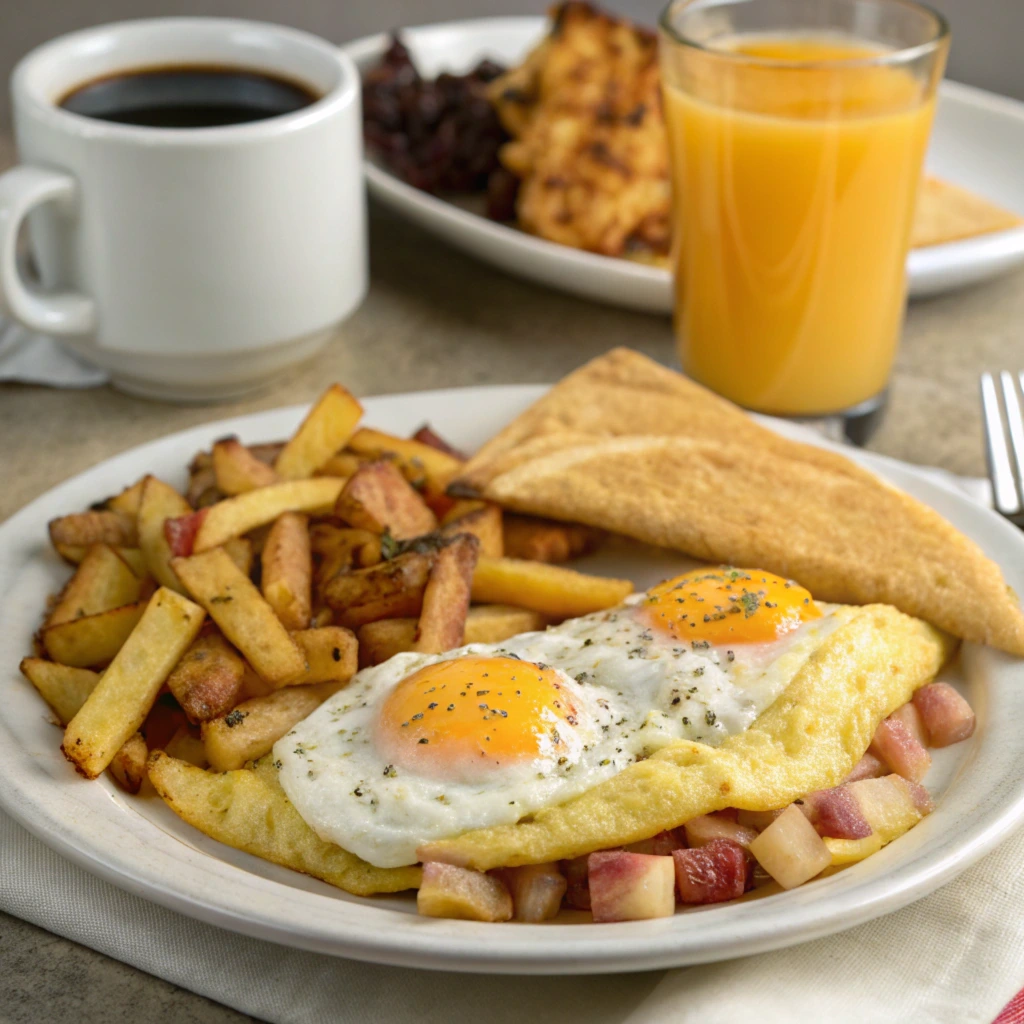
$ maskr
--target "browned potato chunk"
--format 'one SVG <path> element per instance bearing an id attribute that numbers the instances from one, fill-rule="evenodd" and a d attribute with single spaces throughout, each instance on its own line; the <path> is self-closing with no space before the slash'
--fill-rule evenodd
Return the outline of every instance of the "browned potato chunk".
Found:
<path id="1" fill-rule="evenodd" d="M 108 545 L 96 544 L 91 546 L 75 573 L 63 589 L 47 620 L 47 626 L 51 626 L 133 603 L 140 598 L 142 583 L 126 562 Z"/>
<path id="2" fill-rule="evenodd" d="M 167 685 L 191 722 L 198 723 L 218 717 L 230 711 L 240 699 L 245 671 L 245 662 L 221 634 L 212 633 L 198 637 L 167 679 Z"/>
<path id="3" fill-rule="evenodd" d="M 146 776 L 146 767 L 149 751 L 145 740 L 140 732 L 135 732 L 124 744 L 115 755 L 109 766 L 110 773 L 124 790 L 133 794 L 138 793 Z"/>
<path id="4" fill-rule="evenodd" d="M 224 494 L 230 496 L 239 494 L 278 482 L 280 478 L 273 468 L 257 457 L 235 437 L 227 437 L 215 443 L 212 452 L 212 464 L 218 489 Z"/>
<path id="5" fill-rule="evenodd" d="M 49 534 L 54 547 L 58 549 L 63 545 L 88 547 L 93 544 L 100 543 L 116 546 L 134 547 L 139 543 L 134 516 L 113 510 L 102 510 L 68 515 L 54 519 L 49 524 Z"/>
<path id="6" fill-rule="evenodd" d="M 441 532 L 443 536 L 453 536 L 459 533 L 471 534 L 478 538 L 480 545 L 479 554 L 490 557 L 500 557 L 504 556 L 503 519 L 502 510 L 497 506 L 489 503 L 465 500 L 459 500 L 443 519 Z"/>
<path id="7" fill-rule="evenodd" d="M 362 408 L 358 400 L 339 384 L 333 384 L 323 394 L 307 415 L 294 436 L 286 444 L 276 458 L 274 468 L 280 477 L 287 480 L 296 480 L 309 477 L 348 442 L 362 415 Z"/>
<path id="8" fill-rule="evenodd" d="M 389 532 L 395 540 L 408 540 L 430 532 L 438 525 L 436 519 L 421 497 L 391 462 L 377 461 L 362 467 L 348 481 L 338 498 L 334 513 L 350 525 L 377 533 Z"/>
<path id="9" fill-rule="evenodd" d="M 292 638 L 305 657 L 308 666 L 306 672 L 296 681 L 300 684 L 347 682 L 358 669 L 358 645 L 355 635 L 349 630 L 340 626 L 329 625 L 323 627 L 304 630 L 292 633 Z"/>
<path id="10" fill-rule="evenodd" d="M 443 493 L 448 482 L 462 467 L 464 461 L 448 453 L 416 440 L 400 438 L 369 428 L 359 428 L 348 442 L 349 449 L 358 454 L 392 459 L 410 482 L 423 487 L 426 493 L 434 495 Z"/>
<path id="11" fill-rule="evenodd" d="M 439 653 L 462 645 L 470 598 L 471 583 L 480 545 L 478 538 L 467 534 L 458 534 L 437 553 L 424 593 L 422 608 L 413 649 L 421 653 Z"/>
<path id="12" fill-rule="evenodd" d="M 561 563 L 583 555 L 595 549 L 603 538 L 600 530 L 576 524 L 568 524 L 531 516 L 507 514 L 504 518 L 504 555 L 514 558 L 549 563 Z"/>
<path id="13" fill-rule="evenodd" d="M 147 603 L 146 599 L 128 605 L 61 623 L 44 629 L 41 635 L 43 647 L 52 659 L 64 665 L 85 668 L 104 665 L 114 658 L 144 613 Z"/>
<path id="14" fill-rule="evenodd" d="M 422 881 L 417 896 L 417 910 L 423 916 L 495 922 L 512 919 L 513 901 L 508 889 L 501 879 L 478 871 L 440 862 L 428 862 L 423 865 Z"/>
<path id="15" fill-rule="evenodd" d="M 326 603 L 333 608 L 340 623 L 352 629 L 378 619 L 419 615 L 422 608 L 423 596 L 434 559 L 434 554 L 408 552 L 369 568 L 341 574 L 326 582 L 323 588 L 323 596 Z"/>
<path id="16" fill-rule="evenodd" d="M 312 561 L 307 516 L 294 512 L 285 512 L 277 519 L 271 529 L 263 550 L 261 587 L 264 597 L 287 630 L 302 630 L 309 626 L 311 615 Z"/>

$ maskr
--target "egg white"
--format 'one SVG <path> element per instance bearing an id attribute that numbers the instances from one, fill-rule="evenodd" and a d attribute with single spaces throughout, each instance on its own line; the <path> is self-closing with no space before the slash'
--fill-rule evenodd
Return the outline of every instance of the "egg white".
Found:
<path id="1" fill-rule="evenodd" d="M 523 634 L 499 644 L 473 644 L 439 655 L 399 654 L 383 664 L 358 672 L 348 687 L 335 695 L 276 744 L 272 755 L 279 764 L 281 785 L 303 818 L 322 837 L 382 868 L 416 863 L 416 848 L 425 841 L 455 836 L 474 828 L 513 823 L 527 814 L 578 795 L 667 744 L 688 740 L 714 745 L 745 729 L 773 702 L 825 637 L 839 625 L 834 606 L 818 604 L 823 613 L 771 643 L 716 647 L 700 641 L 682 643 L 652 627 L 641 614 L 643 593 L 612 610 L 567 621 L 546 631 Z M 374 730 L 384 701 L 399 682 L 424 667 L 470 656 L 514 656 L 553 669 L 579 707 L 576 726 L 558 723 L 569 754 L 558 758 L 542 749 L 536 761 L 506 766 L 486 777 L 471 780 L 431 778 L 390 763 L 374 743 Z"/>

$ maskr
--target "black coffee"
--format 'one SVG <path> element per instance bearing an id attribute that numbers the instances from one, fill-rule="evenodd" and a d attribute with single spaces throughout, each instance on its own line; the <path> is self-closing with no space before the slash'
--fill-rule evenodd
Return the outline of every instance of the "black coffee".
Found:
<path id="1" fill-rule="evenodd" d="M 77 114 L 115 123 L 165 128 L 197 128 L 231 125 L 262 120 L 302 109 L 320 97 L 303 85 L 262 72 L 224 67 L 175 66 L 136 70 L 95 80 L 76 87 L 61 100 L 60 107 Z"/>

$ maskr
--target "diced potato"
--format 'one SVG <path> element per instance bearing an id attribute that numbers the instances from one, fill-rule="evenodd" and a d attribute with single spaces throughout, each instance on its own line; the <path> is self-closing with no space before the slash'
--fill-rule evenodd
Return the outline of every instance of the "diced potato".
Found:
<path id="1" fill-rule="evenodd" d="M 223 497 L 216 484 L 216 476 L 213 465 L 212 454 L 205 451 L 199 451 L 188 466 L 189 480 L 184 496 L 189 505 L 197 509 L 206 507 L 214 503 Z"/>
<path id="2" fill-rule="evenodd" d="M 146 767 L 149 751 L 145 740 L 140 732 L 135 732 L 121 747 L 110 762 L 109 769 L 110 773 L 125 791 L 133 794 L 138 793 L 146 776 Z"/>
<path id="3" fill-rule="evenodd" d="M 422 608 L 423 596 L 435 555 L 410 551 L 373 567 L 339 575 L 326 582 L 323 588 L 323 599 L 335 612 L 340 623 L 351 628 L 356 628 L 378 619 L 419 615 Z"/>
<path id="4" fill-rule="evenodd" d="M 915 782 L 921 782 L 931 765 L 931 758 L 926 749 L 903 720 L 894 714 L 881 722 L 876 729 L 869 751 L 885 763 L 894 772 Z"/>
<path id="5" fill-rule="evenodd" d="M 534 610 L 555 619 L 571 618 L 610 608 L 622 602 L 634 590 L 631 581 L 585 575 L 566 568 L 507 558 L 500 559 L 480 557 L 474 573 L 472 599 L 480 603 L 513 604 Z"/>
<path id="6" fill-rule="evenodd" d="M 52 659 L 65 665 L 84 668 L 104 665 L 114 658 L 143 615 L 148 602 L 144 600 L 132 604 L 76 619 L 44 629 L 41 634 L 43 646 Z"/>
<path id="7" fill-rule="evenodd" d="M 447 538 L 459 533 L 470 533 L 480 541 L 480 554 L 488 557 L 499 558 L 504 556 L 503 517 L 501 509 L 497 506 L 486 502 L 471 500 L 461 500 L 456 502 L 452 508 L 442 521 L 441 534 Z"/>
<path id="8" fill-rule="evenodd" d="M 523 922 L 538 923 L 554 917 L 559 911 L 567 886 L 566 880 L 557 863 L 547 863 L 506 869 L 502 874 L 512 897 L 514 919 Z"/>
<path id="9" fill-rule="evenodd" d="M 675 850 L 672 854 L 678 891 L 682 904 L 695 905 L 712 904 L 739 898 L 745 892 L 750 874 L 750 863 L 746 853 L 741 846 L 727 839 L 715 838 L 697 848 Z"/>
<path id="10" fill-rule="evenodd" d="M 655 856 L 618 850 L 592 853 L 588 859 L 588 877 L 592 915 L 595 922 L 630 921 L 672 916 L 675 910 L 675 872 L 673 858 L 669 856 Z"/>
<path id="11" fill-rule="evenodd" d="M 521 633 L 542 630 L 546 625 L 545 617 L 536 612 L 504 605 L 479 605 L 470 608 L 465 622 L 464 643 L 499 643 Z M 360 663 L 365 666 L 379 664 L 399 653 L 412 650 L 418 621 L 412 617 L 373 621 L 363 626 L 358 630 Z"/>
<path id="12" fill-rule="evenodd" d="M 370 428 L 360 428 L 348 441 L 349 449 L 361 455 L 391 457 L 407 479 L 416 486 L 421 487 L 429 494 L 442 494 L 449 481 L 463 465 L 462 460 L 419 441 L 400 438 Z"/>
<path id="13" fill-rule="evenodd" d="M 307 415 L 294 436 L 290 439 L 277 457 L 274 468 L 278 475 L 285 480 L 297 480 L 309 477 L 348 442 L 354 432 L 363 412 L 361 405 L 349 392 L 337 383 L 326 390 Z"/>
<path id="14" fill-rule="evenodd" d="M 138 516 L 139 546 L 146 561 L 149 572 L 159 584 L 181 593 L 184 588 L 170 567 L 171 549 L 164 528 L 165 520 L 190 515 L 193 510 L 182 496 L 170 486 L 150 475 L 145 480 Z"/>
<path id="15" fill-rule="evenodd" d="M 760 811 L 738 810 L 737 822 L 742 826 L 761 832 L 785 811 L 785 807 L 766 811 Z"/>
<path id="16" fill-rule="evenodd" d="M 694 848 L 703 846 L 716 840 L 728 840 L 747 850 L 758 834 L 757 830 L 730 820 L 717 814 L 708 814 L 689 820 L 684 827 L 688 846 Z"/>
<path id="17" fill-rule="evenodd" d="M 148 570 L 141 552 L 137 547 L 110 546 L 118 555 L 141 580 L 148 576 Z M 58 544 L 54 548 L 63 560 L 73 565 L 79 565 L 92 545 L 87 546 Z"/>
<path id="18" fill-rule="evenodd" d="M 116 495 L 106 500 L 107 509 L 132 517 L 137 516 L 141 503 L 142 494 L 145 482 L 145 476 Z"/>
<path id="19" fill-rule="evenodd" d="M 303 630 L 309 626 L 311 616 L 312 586 L 312 561 L 307 516 L 288 511 L 278 518 L 271 529 L 264 547 L 261 562 L 262 571 L 261 586 L 264 598 L 274 611 L 284 627 L 289 630 Z"/>
<path id="20" fill-rule="evenodd" d="M 969 738 L 975 730 L 975 715 L 969 703 L 948 683 L 939 682 L 929 684 L 916 691 L 912 703 L 920 714 L 923 727 L 927 734 L 929 744 L 934 747 L 944 747 Z"/>
<path id="21" fill-rule="evenodd" d="M 87 547 L 99 543 L 115 546 L 135 547 L 138 541 L 135 516 L 109 509 L 67 515 L 52 520 L 49 524 L 49 533 L 52 544 L 59 551 L 62 546 L 75 547 Z"/>
<path id="22" fill-rule="evenodd" d="M 917 807 L 909 789 L 899 783 L 904 782 L 897 774 L 880 778 L 862 780 L 849 784 L 849 789 L 874 832 L 880 836 L 883 844 L 887 844 L 906 832 L 922 818 L 922 813 Z"/>
<path id="23" fill-rule="evenodd" d="M 352 452 L 342 451 L 334 454 L 316 471 L 315 476 L 327 476 L 345 479 L 349 478 L 364 465 L 373 460 L 373 456 L 360 456 Z"/>
<path id="24" fill-rule="evenodd" d="M 888 769 L 880 759 L 873 754 L 866 752 L 843 781 L 844 784 L 867 778 L 876 778 L 888 774 Z"/>
<path id="25" fill-rule="evenodd" d="M 217 487 L 224 495 L 233 496 L 278 482 L 280 478 L 273 468 L 259 459 L 235 437 L 227 437 L 215 443 L 212 452 L 212 461 Z"/>
<path id="26" fill-rule="evenodd" d="M 230 711 L 241 698 L 246 664 L 220 633 L 209 633 L 198 638 L 181 659 L 168 678 L 167 685 L 191 722 L 196 723 L 216 718 Z"/>
<path id="27" fill-rule="evenodd" d="M 359 896 L 416 888 L 422 876 L 419 867 L 377 869 L 337 846 L 321 840 L 303 820 L 278 786 L 269 782 L 266 773 L 246 770 L 232 771 L 222 774 L 204 771 L 158 751 L 149 758 L 148 775 L 158 793 L 178 816 L 211 838 L 264 859 L 316 877 Z"/>
<path id="28" fill-rule="evenodd" d="M 831 865 L 835 867 L 842 866 L 862 860 L 876 852 L 883 846 L 881 836 L 874 832 L 866 837 L 859 839 L 840 839 L 825 837 L 823 841 L 831 854 Z"/>
<path id="29" fill-rule="evenodd" d="M 98 673 L 85 669 L 72 667 L 38 658 L 26 657 L 20 662 L 20 670 L 29 680 L 52 709 L 61 724 L 65 725 L 74 717 L 96 685 L 100 677 Z"/>
<path id="30" fill-rule="evenodd" d="M 504 517 L 503 540 L 505 553 L 508 557 L 548 563 L 561 563 L 583 555 L 595 549 L 602 538 L 602 532 L 590 527 L 529 516 L 508 514 Z"/>
<path id="31" fill-rule="evenodd" d="M 417 896 L 417 909 L 422 916 L 494 922 L 511 920 L 513 909 L 512 897 L 503 881 L 494 876 L 444 863 L 429 862 L 424 864 L 422 880 Z"/>
<path id="32" fill-rule="evenodd" d="M 334 625 L 293 632 L 291 637 L 306 660 L 307 668 L 296 681 L 301 684 L 324 683 L 346 683 L 358 669 L 358 645 L 355 635 L 344 627 Z"/>
<path id="33" fill-rule="evenodd" d="M 221 547 L 184 559 L 173 559 L 173 569 L 194 599 L 205 608 L 229 641 L 242 652 L 249 664 L 268 682 L 278 685 L 285 685 L 301 676 L 307 666 L 303 656 L 273 611 L 250 580 L 241 572 Z"/>
<path id="34" fill-rule="evenodd" d="M 267 486 L 228 498 L 211 507 L 196 536 L 192 551 L 198 554 L 220 546 L 233 537 L 239 536 L 272 522 L 285 512 L 304 512 L 313 513 L 331 510 L 345 481 L 322 477 L 314 479 L 289 481 Z"/>
<path id="35" fill-rule="evenodd" d="M 295 725 L 306 717 L 344 683 L 287 687 L 264 696 L 243 701 L 225 716 L 202 724 L 202 738 L 208 763 L 215 771 L 227 771 L 243 767 L 247 762 L 262 756 L 270 751 L 275 743 Z"/>
<path id="36" fill-rule="evenodd" d="M 141 582 L 125 561 L 109 546 L 101 544 L 91 546 L 75 573 L 63 589 L 56 604 L 51 611 L 46 624 L 51 626 L 133 603 L 140 598 Z"/>
<path id="37" fill-rule="evenodd" d="M 204 744 L 200 738 L 194 735 L 187 726 L 180 726 L 163 749 L 170 756 L 200 768 L 207 768 L 209 764 Z"/>
<path id="38" fill-rule="evenodd" d="M 456 536 L 439 551 L 435 559 L 424 591 L 421 614 L 419 618 L 413 649 L 421 653 L 439 653 L 461 646 L 464 641 L 465 624 L 469 608 L 471 584 L 480 544 L 476 537 L 466 534 Z"/>
<path id="39" fill-rule="evenodd" d="M 82 707 L 67 726 L 62 749 L 81 774 L 93 779 L 106 768 L 122 745 L 138 730 L 171 671 L 198 633 L 204 617 L 203 609 L 166 588 L 161 588 L 154 595 L 138 624 Z"/>
<path id="40" fill-rule="evenodd" d="M 375 533 L 389 533 L 393 539 L 400 541 L 412 539 L 431 532 L 437 527 L 437 520 L 422 498 L 392 463 L 378 460 L 361 467 L 347 482 L 339 495 L 334 511 L 336 516 L 354 528 L 368 530 Z"/>
<path id="41" fill-rule="evenodd" d="M 920 712 L 914 702 L 910 701 L 892 713 L 891 718 L 901 722 L 915 739 L 917 743 L 924 747 L 928 746 L 928 735 Z"/>
<path id="42" fill-rule="evenodd" d="M 685 840 L 679 837 L 685 834 L 680 829 L 679 832 L 671 831 L 663 831 L 651 837 L 628 844 L 623 848 L 628 852 L 641 853 L 660 856 L 669 856 L 677 849 L 685 848 L 686 844 Z"/>
<path id="43" fill-rule="evenodd" d="M 817 875 L 831 863 L 831 854 L 820 836 L 797 806 L 792 805 L 750 843 L 749 850 L 761 865 L 783 888 L 790 889 L 802 884 Z"/>
<path id="44" fill-rule="evenodd" d="M 381 536 L 366 530 L 339 527 L 326 523 L 314 523 L 309 530 L 311 550 L 318 563 L 316 576 L 319 588 L 336 575 L 354 568 L 367 568 L 381 562 Z"/>

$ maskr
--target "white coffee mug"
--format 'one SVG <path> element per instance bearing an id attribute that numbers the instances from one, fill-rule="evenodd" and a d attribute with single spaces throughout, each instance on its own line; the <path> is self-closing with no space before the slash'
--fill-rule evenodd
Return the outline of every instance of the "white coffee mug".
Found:
<path id="1" fill-rule="evenodd" d="M 0 299 L 7 313 L 30 329 L 53 336 L 110 373 L 117 387 L 147 396 L 200 401 L 238 394 L 266 383 L 276 372 L 316 352 L 360 302 L 368 285 L 359 74 L 349 58 L 329 43 L 297 30 L 253 22 L 207 18 L 161 18 L 119 23 L 73 33 L 37 48 L 18 64 L 12 76 L 14 124 L 21 165 L 0 176 Z M 215 66 L 255 70 L 299 83 L 321 98 L 293 112 L 247 123 L 197 128 L 153 128 L 94 119 L 61 109 L 60 100 L 78 85 L 126 71 L 170 66 Z M 25 219 L 39 283 L 27 282 L 17 256 L 19 229 Z"/>

